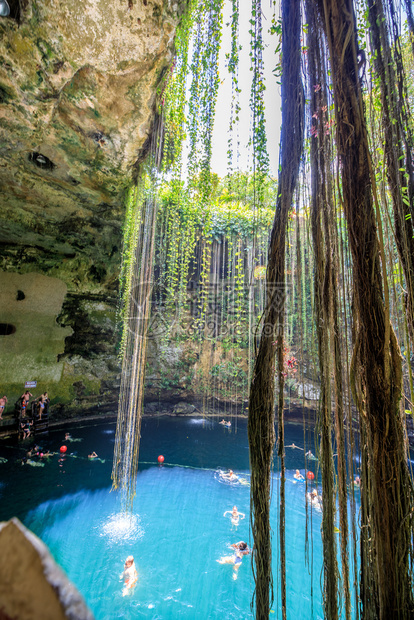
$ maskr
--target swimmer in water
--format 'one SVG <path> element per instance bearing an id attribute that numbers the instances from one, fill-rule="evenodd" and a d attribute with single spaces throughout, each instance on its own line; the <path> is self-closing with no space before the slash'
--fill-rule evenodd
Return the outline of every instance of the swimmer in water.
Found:
<path id="1" fill-rule="evenodd" d="M 295 449 L 299 449 L 303 451 L 304 449 L 295 445 L 294 443 L 291 444 L 284 447 Z"/>
<path id="2" fill-rule="evenodd" d="M 48 457 L 54 456 L 55 453 L 47 451 L 43 453 L 41 453 L 39 454 L 40 458 L 50 458 Z"/>
<path id="3" fill-rule="evenodd" d="M 124 580 L 124 587 L 122 592 L 123 596 L 130 594 L 138 579 L 138 575 L 134 561 L 133 555 L 129 555 L 126 559 L 123 572 L 120 576 L 120 580 Z"/>
<path id="4" fill-rule="evenodd" d="M 43 462 L 39 461 L 35 461 L 29 458 L 25 459 L 25 464 L 29 465 L 33 467 L 44 467 L 45 465 Z M 23 460 L 22 463 L 23 465 Z"/>
<path id="5" fill-rule="evenodd" d="M 307 493 L 307 498 L 310 504 L 315 508 L 319 510 L 321 510 L 322 497 L 318 494 L 316 489 L 313 489 L 311 493 Z"/>
<path id="6" fill-rule="evenodd" d="M 229 481 L 234 482 L 239 480 L 239 477 L 231 470 L 230 469 L 228 473 L 220 472 L 220 476 L 224 479 Z"/>
<path id="7" fill-rule="evenodd" d="M 224 518 L 227 514 L 231 514 L 231 524 L 237 527 L 239 524 L 239 520 L 245 518 L 245 514 L 238 511 L 236 506 L 233 506 L 233 508 L 231 511 L 227 511 L 223 514 Z"/>
<path id="8" fill-rule="evenodd" d="M 98 456 L 94 450 L 92 453 L 88 455 L 89 460 L 90 459 L 94 459 L 99 457 Z"/>
<path id="9" fill-rule="evenodd" d="M 70 433 L 65 433 L 65 436 L 64 441 L 67 442 L 82 442 L 83 440 L 83 438 L 73 438 Z"/>
<path id="10" fill-rule="evenodd" d="M 297 480 L 304 480 L 304 476 L 302 475 L 298 469 L 295 472 L 295 473 L 293 477 Z"/>
<path id="11" fill-rule="evenodd" d="M 250 552 L 246 542 L 240 540 L 240 542 L 232 544 L 231 547 L 234 548 L 234 553 L 229 556 L 224 556 L 220 558 L 217 562 L 221 564 L 233 564 L 233 579 L 236 580 L 238 576 L 238 571 L 241 565 L 242 559 L 244 555 L 248 555 Z"/>
<path id="12" fill-rule="evenodd" d="M 359 476 L 356 476 L 354 480 L 354 486 L 359 488 L 361 484 L 361 480 Z"/>

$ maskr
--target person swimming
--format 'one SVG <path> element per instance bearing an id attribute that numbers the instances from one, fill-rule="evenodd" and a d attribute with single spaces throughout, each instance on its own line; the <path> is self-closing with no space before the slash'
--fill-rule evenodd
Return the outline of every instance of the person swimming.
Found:
<path id="1" fill-rule="evenodd" d="M 98 458 L 98 456 L 96 452 L 94 451 L 90 454 L 88 454 L 88 459 L 94 459 Z"/>
<path id="2" fill-rule="evenodd" d="M 236 580 L 238 576 L 238 571 L 241 565 L 243 556 L 248 555 L 250 551 L 246 542 L 240 540 L 240 542 L 232 544 L 231 547 L 234 548 L 234 552 L 232 555 L 226 556 L 221 557 L 217 562 L 221 564 L 233 564 L 233 579 Z"/>
<path id="3" fill-rule="evenodd" d="M 23 464 L 29 465 L 33 467 L 44 467 L 45 465 L 45 463 L 40 461 L 35 461 L 29 458 L 24 457 L 21 462 L 23 466 Z"/>
<path id="4" fill-rule="evenodd" d="M 302 475 L 298 469 L 297 468 L 293 477 L 297 480 L 301 481 L 304 480 L 304 476 Z"/>
<path id="5" fill-rule="evenodd" d="M 236 506 L 233 506 L 233 509 L 230 511 L 225 511 L 223 515 L 224 517 L 228 514 L 232 515 L 231 516 L 231 521 L 232 525 L 238 527 L 240 518 L 243 519 L 245 518 L 245 514 L 238 511 Z"/>
<path id="6" fill-rule="evenodd" d="M 131 555 L 126 558 L 123 571 L 120 576 L 120 580 L 124 580 L 124 587 L 122 591 L 123 597 L 131 593 L 133 588 L 136 584 L 138 579 L 138 575 L 134 561 L 134 557 Z"/>
<path id="7" fill-rule="evenodd" d="M 64 441 L 67 442 L 79 442 L 83 441 L 83 438 L 73 438 L 70 433 L 65 433 Z"/>
<path id="8" fill-rule="evenodd" d="M 322 510 L 322 497 L 318 494 L 316 489 L 313 489 L 311 493 L 307 493 L 307 498 L 309 502 L 312 506 L 318 510 Z"/>
<path id="9" fill-rule="evenodd" d="M 227 481 L 234 482 L 235 482 L 239 480 L 239 477 L 230 469 L 228 473 L 224 473 L 223 471 L 220 471 L 220 477 Z"/>
<path id="10" fill-rule="evenodd" d="M 297 446 L 293 443 L 289 445 L 284 446 L 287 448 L 298 449 L 299 449 L 303 451 L 304 449 L 298 446 Z"/>
<path id="11" fill-rule="evenodd" d="M 48 459 L 50 457 L 54 456 L 55 454 L 54 452 L 46 451 L 45 453 L 41 452 L 39 455 L 40 458 L 44 458 Z"/>

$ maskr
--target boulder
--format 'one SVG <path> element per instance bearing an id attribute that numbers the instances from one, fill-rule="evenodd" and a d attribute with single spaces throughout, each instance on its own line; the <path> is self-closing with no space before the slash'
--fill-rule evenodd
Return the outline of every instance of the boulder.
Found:
<path id="1" fill-rule="evenodd" d="M 20 523 L 18 519 L 14 518 L 8 522 L 0 523 L 0 617 L 5 619 L 34 620 L 93 620 L 93 615 L 87 608 L 82 597 L 54 560 L 44 543 Z"/>

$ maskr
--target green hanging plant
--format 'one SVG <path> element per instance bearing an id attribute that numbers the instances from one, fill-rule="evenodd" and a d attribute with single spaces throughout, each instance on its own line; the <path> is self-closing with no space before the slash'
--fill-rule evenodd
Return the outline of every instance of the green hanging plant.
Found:
<path id="1" fill-rule="evenodd" d="M 251 37 L 250 44 L 250 56 L 251 62 L 252 80 L 250 100 L 250 105 L 253 121 L 253 125 L 251 141 L 253 148 L 253 171 L 258 204 L 262 204 L 263 200 L 263 187 L 265 179 L 269 169 L 269 158 L 267 148 L 267 141 L 265 121 L 265 107 L 264 100 L 265 86 L 263 56 L 264 45 L 263 42 L 261 14 L 262 16 L 261 0 L 252 0 L 252 6 L 249 32 Z"/>
<path id="2" fill-rule="evenodd" d="M 230 183 L 234 178 L 232 173 L 234 169 L 233 165 L 234 155 L 234 133 L 238 123 L 241 109 L 239 96 L 241 91 L 239 87 L 238 75 L 239 63 L 239 52 L 241 48 L 239 41 L 239 0 L 232 0 L 231 31 L 231 51 L 226 55 L 228 71 L 231 77 L 231 104 L 229 126 L 229 132 L 227 158 L 229 174 L 228 179 Z M 236 147 L 236 162 L 238 157 L 239 145 L 237 142 Z"/>

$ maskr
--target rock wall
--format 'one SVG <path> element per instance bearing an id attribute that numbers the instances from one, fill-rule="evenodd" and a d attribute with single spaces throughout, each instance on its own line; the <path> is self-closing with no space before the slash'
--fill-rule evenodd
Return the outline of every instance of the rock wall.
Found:
<path id="1" fill-rule="evenodd" d="M 46 620 L 93 620 L 93 614 L 88 610 L 82 597 L 53 559 L 49 551 L 42 541 L 20 523 L 16 517 L 9 521 L 0 523 L 0 619 L 5 620 L 32 620 L 39 618 Z"/>
<path id="2" fill-rule="evenodd" d="M 1 358 L 2 368 L 1 375 L 2 387 L 6 384 L 10 393 L 11 386 L 15 386 L 15 392 L 19 391 L 26 381 L 31 381 L 33 376 L 43 380 L 39 385 L 41 392 L 47 390 L 47 383 L 58 384 L 62 377 L 63 363 L 57 362 L 59 355 L 64 352 L 65 338 L 72 333 L 72 329 L 60 327 L 56 322 L 56 316 L 60 312 L 67 289 L 66 285 L 60 280 L 35 273 L 22 275 L 0 271 L 0 287 L 2 299 L 0 328 L 3 333 Z"/>
<path id="3" fill-rule="evenodd" d="M 24 380 L 38 380 L 39 392 L 47 388 L 53 400 L 72 405 L 69 409 L 89 408 L 92 403 L 106 405 L 115 404 L 119 375 L 115 335 L 118 280 L 121 257 L 124 192 L 146 150 L 154 119 L 154 106 L 157 89 L 172 58 L 175 31 L 186 5 L 186 0 L 123 0 L 111 4 L 103 0 L 65 1 L 10 0 L 11 16 L 0 20 L 0 270 L 0 325 L 14 325 L 15 333 L 0 330 L 0 391 L 7 393 L 10 401 L 20 396 Z M 29 292 L 25 299 L 17 299 L 18 290 Z"/>

